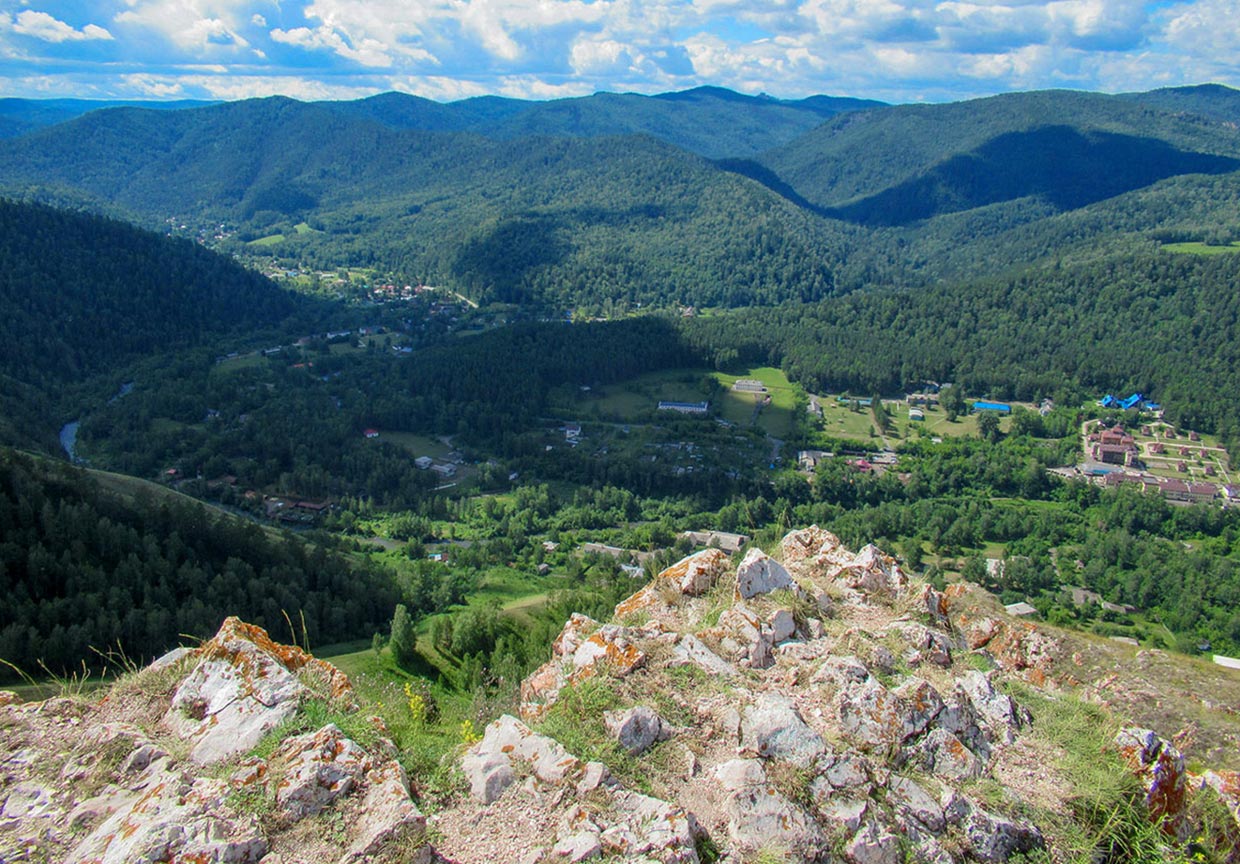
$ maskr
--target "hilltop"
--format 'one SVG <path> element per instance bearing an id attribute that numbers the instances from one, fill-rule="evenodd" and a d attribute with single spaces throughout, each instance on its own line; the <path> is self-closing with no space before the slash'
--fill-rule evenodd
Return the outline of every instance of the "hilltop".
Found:
<path id="1" fill-rule="evenodd" d="M 71 696 L 3 707 L 1 854 L 10 860 L 128 861 L 144 855 L 179 861 L 565 861 L 702 862 L 815 861 L 882 862 L 1173 860 L 1181 848 L 1209 861 L 1234 861 L 1240 832 L 1236 767 L 1207 760 L 1236 750 L 1234 717 L 1226 716 L 1240 683 L 1215 671 L 1212 702 L 1189 705 L 1163 693 L 1164 724 L 1196 717 L 1195 731 L 1167 739 L 1098 702 L 1130 687 L 1124 663 L 1102 682 L 1095 673 L 1124 658 L 1102 642 L 1085 652 L 1060 633 L 1013 620 L 964 583 L 941 591 L 910 577 L 874 546 L 854 553 L 817 527 L 788 533 L 775 559 L 753 548 L 738 565 L 715 549 L 679 561 L 617 607 L 609 624 L 574 615 L 553 645 L 551 660 L 524 681 L 517 713 L 492 715 L 481 734 L 467 722 L 444 770 L 430 769 L 391 742 L 387 725 L 425 702 L 407 688 L 408 705 L 365 705 L 339 671 L 233 618 L 197 649 L 180 649 L 93 699 Z M 1199 743 L 1222 728 L 1219 751 Z"/>

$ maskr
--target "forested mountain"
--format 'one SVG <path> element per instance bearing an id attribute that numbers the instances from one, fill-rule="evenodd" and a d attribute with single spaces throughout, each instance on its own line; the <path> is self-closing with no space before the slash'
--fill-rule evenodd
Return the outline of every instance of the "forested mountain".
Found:
<path id="1" fill-rule="evenodd" d="M 388 93 L 352 102 L 325 103 L 339 113 L 372 119 L 394 128 L 430 131 L 468 131 L 499 139 L 539 136 L 596 137 L 645 134 L 707 158 L 747 157 L 789 141 L 837 114 L 880 107 L 885 103 L 870 100 L 820 96 L 799 100 L 782 100 L 767 96 L 748 96 L 718 87 L 702 87 L 691 90 L 648 96 L 631 93 L 606 93 L 541 102 L 482 96 L 445 104 L 401 93 Z"/>
<path id="2" fill-rule="evenodd" d="M 169 114 L 126 109 L 95 113 L 10 143 L 0 177 L 13 186 L 50 185 L 73 188 L 141 214 L 153 226 L 172 214 L 244 223 L 243 237 L 258 237 L 306 219 L 315 230 L 290 239 L 278 251 L 318 266 L 377 265 L 395 269 L 409 278 L 448 283 L 480 299 L 527 300 L 570 305 L 582 302 L 748 304 L 824 296 L 834 290 L 832 267 L 844 254 L 852 228 L 831 226 L 748 181 L 718 170 L 703 159 L 649 138 L 540 138 L 498 141 L 472 134 L 391 129 L 375 121 L 349 119 L 326 107 L 270 98 Z"/>
<path id="3" fill-rule="evenodd" d="M 271 327 L 290 315 L 303 302 L 230 259 L 183 240 L 171 240 L 113 220 L 0 199 L 0 399 L 9 418 L 22 414 L 63 387 L 105 372 L 114 372 L 136 359 L 213 342 L 224 336 Z M 37 433 L 29 424 L 6 421 L 0 429 L 6 440 L 28 441 Z"/>
<path id="4" fill-rule="evenodd" d="M 252 523 L 208 508 L 190 499 L 135 481 L 124 491 L 106 485 L 87 472 L 0 448 L 0 588 L 6 600 L 0 607 L 0 657 L 29 674 L 39 674 L 38 660 L 59 674 L 90 655 L 89 646 L 101 651 L 121 649 L 133 662 L 163 653 L 181 637 L 207 638 L 227 615 L 244 614 L 271 630 L 288 632 L 290 620 L 314 642 L 339 641 L 372 631 L 388 618 L 398 595 L 390 577 L 365 563 L 292 537 L 275 535 Z M 0 668 L 0 680 L 12 680 L 12 668 Z"/>
<path id="5" fill-rule="evenodd" d="M 201 226 L 226 222 L 236 233 L 221 248 L 321 267 L 377 266 L 405 279 L 448 285 L 477 299 L 595 310 L 674 305 L 740 306 L 817 299 L 858 288 L 920 285 L 1023 267 L 1049 257 L 1137 247 L 1156 238 L 1230 231 L 1240 156 L 1235 90 L 1205 86 L 1117 96 L 1059 91 L 1014 94 L 945 105 L 888 106 L 824 97 L 788 101 L 705 88 L 653 97 L 611 93 L 542 103 L 487 97 L 448 104 L 392 93 L 353 102 L 302 103 L 277 97 L 165 113 L 128 107 L 99 111 L 0 144 L 0 186 L 16 195 L 108 206 L 154 228 L 173 216 Z"/>
<path id="6" fill-rule="evenodd" d="M 144 100 L 29 99 L 6 98 L 0 100 L 0 138 L 15 137 L 37 129 L 61 123 L 90 112 L 107 108 L 125 106 L 149 108 L 155 110 L 176 110 L 207 105 L 211 102 L 192 100 L 158 101 Z"/>

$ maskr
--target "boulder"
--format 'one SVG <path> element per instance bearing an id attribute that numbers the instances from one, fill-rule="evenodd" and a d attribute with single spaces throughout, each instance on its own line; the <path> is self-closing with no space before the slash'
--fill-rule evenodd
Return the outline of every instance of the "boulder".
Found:
<path id="1" fill-rule="evenodd" d="M 1015 821 L 989 812 L 961 794 L 949 789 L 944 792 L 941 803 L 946 823 L 960 831 L 963 835 L 967 851 L 976 859 L 983 862 L 1005 862 L 1015 853 L 1028 853 L 1045 848 L 1045 841 L 1036 827 L 1024 822 Z"/>
<path id="2" fill-rule="evenodd" d="M 315 682 L 317 690 L 347 709 L 355 708 L 351 685 L 340 671 L 294 647 L 276 644 L 263 630 L 233 617 L 226 619 L 218 634 L 195 651 L 197 664 L 177 689 L 162 723 L 180 737 L 191 741 L 190 758 L 200 764 L 214 763 L 253 748 L 263 736 L 293 714 L 308 690 L 298 675 Z"/>
<path id="3" fill-rule="evenodd" d="M 620 746 L 633 755 L 638 755 L 650 749 L 657 742 L 670 736 L 670 732 L 657 712 L 647 706 L 635 706 L 621 711 L 608 711 L 604 713 L 604 723 L 610 735 L 616 739 Z"/>
<path id="4" fill-rule="evenodd" d="M 892 776 L 888 782 L 886 800 L 898 811 L 913 819 L 926 829 L 935 834 L 941 833 L 946 827 L 945 815 L 938 801 L 919 785 L 908 777 Z"/>
<path id="5" fill-rule="evenodd" d="M 722 810 L 727 822 L 727 834 L 737 846 L 748 852 L 759 850 L 783 850 L 793 855 L 812 858 L 824 842 L 822 833 L 815 820 L 770 785 L 760 761 L 743 759 L 725 762 L 716 769 L 716 777 L 726 794 Z"/>
<path id="6" fill-rule="evenodd" d="M 708 648 L 702 641 L 692 634 L 686 633 L 679 637 L 672 649 L 671 658 L 666 662 L 669 667 L 695 665 L 711 676 L 731 677 L 737 674 L 735 666 L 724 660 Z"/>
<path id="7" fill-rule="evenodd" d="M 734 600 L 742 600 L 784 589 L 800 590 L 784 566 L 759 549 L 751 547 L 737 569 L 737 582 L 734 594 Z"/>
<path id="8" fill-rule="evenodd" d="M 572 775 L 581 773 L 585 765 L 552 739 L 535 733 L 520 721 L 510 715 L 504 715 L 488 725 L 481 741 L 468 748 L 462 758 L 461 767 L 469 784 L 471 796 L 485 804 L 497 800 L 515 780 L 514 761 L 519 760 L 529 764 L 536 779 L 550 785 L 560 784 Z"/>
<path id="9" fill-rule="evenodd" d="M 710 548 L 698 552 L 685 558 L 661 572 L 656 578 L 656 582 L 675 586 L 683 594 L 689 596 L 698 596 L 709 590 L 730 568 L 728 556 L 719 549 Z"/>
<path id="10" fill-rule="evenodd" d="M 925 729 L 925 716 L 912 708 L 902 699 L 872 678 L 858 684 L 854 684 L 838 691 L 835 702 L 843 733 L 848 740 L 865 751 L 891 751 L 911 736 Z"/>
<path id="11" fill-rule="evenodd" d="M 933 775 L 954 783 L 959 783 L 982 776 L 985 769 L 985 762 L 967 748 L 955 734 L 943 728 L 934 728 L 921 738 L 907 755 L 908 762 Z"/>
<path id="12" fill-rule="evenodd" d="M 770 631 L 759 616 L 742 603 L 738 603 L 722 612 L 716 627 L 702 632 L 702 636 L 718 642 L 720 652 L 724 657 L 756 669 L 766 668 L 773 663 L 773 643 Z"/>
<path id="13" fill-rule="evenodd" d="M 604 672 L 617 677 L 625 676 L 644 665 L 648 656 L 635 644 L 635 640 L 647 635 L 644 631 L 627 628 L 612 624 L 602 625 L 586 616 L 575 613 L 566 624 L 552 646 L 552 658 L 522 681 L 520 713 L 524 719 L 537 721 L 558 698 L 560 691 L 566 686 Z"/>
<path id="14" fill-rule="evenodd" d="M 876 820 L 871 819 L 865 823 L 847 843 L 844 848 L 845 857 L 853 864 L 903 864 L 905 859 L 897 836 Z"/>
<path id="15" fill-rule="evenodd" d="M 226 781 L 204 778 L 194 780 L 176 772 L 165 772 L 147 793 L 133 797 L 129 804 L 118 809 L 82 840 L 66 859 L 66 864 L 127 864 L 143 861 L 214 861 L 247 864 L 259 861 L 268 852 L 268 844 L 253 816 L 231 814 L 225 803 L 232 787 Z"/>
<path id="16" fill-rule="evenodd" d="M 772 614 L 766 623 L 766 627 L 770 634 L 770 638 L 773 644 L 778 645 L 794 638 L 797 633 L 797 627 L 795 619 L 791 612 L 785 609 L 779 609 Z"/>
<path id="17" fill-rule="evenodd" d="M 754 704 L 744 710 L 741 725 L 741 744 L 744 749 L 761 757 L 785 761 L 802 768 L 809 768 L 827 749 L 824 740 L 807 725 L 789 697 L 773 694 L 760 694 Z"/>
<path id="18" fill-rule="evenodd" d="M 378 854 L 384 849 L 399 845 L 406 846 L 425 831 L 426 819 L 411 799 L 408 778 L 402 766 L 392 758 L 366 774 L 366 791 L 361 804 L 359 818 L 352 827 L 353 837 L 345 854 L 340 860 L 340 864 L 351 864 L 367 860 Z"/>
<path id="19" fill-rule="evenodd" d="M 1029 715 L 1018 707 L 1011 698 L 998 692 L 986 673 L 971 669 L 956 680 L 955 691 L 958 697 L 972 706 L 980 723 L 990 740 L 1010 743 L 1014 741 L 1018 730 L 1027 724 Z"/>
<path id="20" fill-rule="evenodd" d="M 781 542 L 781 557 L 787 567 L 796 565 L 819 568 L 842 565 L 852 560 L 853 556 L 843 545 L 839 538 L 830 532 L 815 525 L 808 528 L 789 532 Z"/>
<path id="21" fill-rule="evenodd" d="M 316 731 L 287 739 L 271 759 L 271 763 L 283 766 L 282 775 L 276 789 L 276 801 L 282 814 L 293 822 L 316 814 L 355 788 L 372 765 L 370 758 L 362 748 L 342 733 L 335 724 L 329 724 Z"/>

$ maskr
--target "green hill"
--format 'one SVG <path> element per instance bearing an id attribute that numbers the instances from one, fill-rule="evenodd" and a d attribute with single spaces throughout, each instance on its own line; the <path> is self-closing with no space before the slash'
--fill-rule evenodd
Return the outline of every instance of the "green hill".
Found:
<path id="1" fill-rule="evenodd" d="M 64 388 L 100 374 L 119 373 L 120 367 L 142 358 L 212 343 L 222 337 L 274 326 L 295 311 L 299 302 L 269 281 L 226 258 L 187 241 L 164 238 L 113 220 L 0 199 L 0 345 L 0 396 L 6 417 L 22 416 L 22 423 L 0 422 L 0 433 L 9 441 L 31 442 L 32 436 L 49 434 L 55 419 L 47 415 L 49 402 Z"/>

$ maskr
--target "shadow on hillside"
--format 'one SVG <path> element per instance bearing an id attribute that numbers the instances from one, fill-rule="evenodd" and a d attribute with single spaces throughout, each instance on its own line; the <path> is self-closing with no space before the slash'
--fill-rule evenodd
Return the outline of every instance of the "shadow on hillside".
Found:
<path id="1" fill-rule="evenodd" d="M 998 136 L 970 153 L 954 156 L 915 178 L 843 207 L 819 210 L 823 215 L 865 225 L 889 227 L 903 226 L 932 217 L 1031 196 L 1040 197 L 1062 211 L 1078 208 L 1183 174 L 1220 174 L 1240 169 L 1240 160 L 1177 149 L 1164 141 L 1098 131 L 1084 132 L 1065 126 L 1050 126 Z"/>

